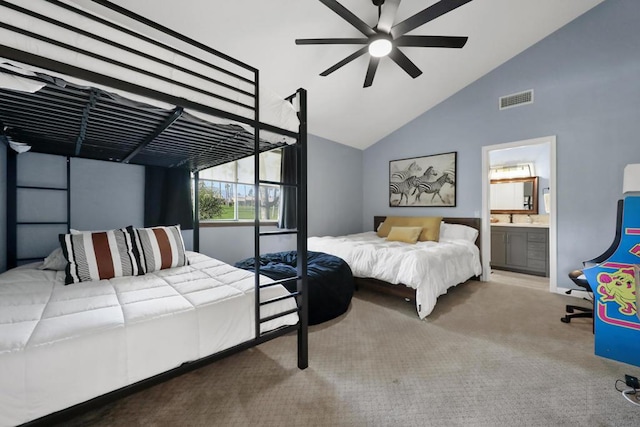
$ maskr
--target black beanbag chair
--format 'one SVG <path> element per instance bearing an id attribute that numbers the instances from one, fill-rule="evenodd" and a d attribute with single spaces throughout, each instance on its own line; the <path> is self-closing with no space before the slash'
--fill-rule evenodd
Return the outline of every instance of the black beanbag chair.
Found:
<path id="1" fill-rule="evenodd" d="M 338 257 L 324 253 L 308 251 L 308 281 L 309 321 L 310 325 L 318 324 L 334 318 L 346 312 L 349 306 L 355 287 L 351 269 L 345 261 Z M 297 251 L 289 251 L 261 255 L 259 273 L 274 280 L 296 277 Z M 236 263 L 235 266 L 246 270 L 255 271 L 255 258 L 248 258 Z M 283 284 L 291 293 L 297 291 L 295 281 Z"/>

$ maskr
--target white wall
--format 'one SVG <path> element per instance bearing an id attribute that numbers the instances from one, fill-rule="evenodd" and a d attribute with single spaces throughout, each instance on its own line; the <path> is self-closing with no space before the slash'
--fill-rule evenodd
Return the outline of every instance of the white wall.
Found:
<path id="1" fill-rule="evenodd" d="M 200 232 L 200 252 L 207 255 L 227 263 L 232 264 L 243 259 L 254 256 L 254 230 L 253 226 L 228 226 L 226 227 L 201 227 Z M 260 242 L 260 252 L 265 253 L 295 250 L 296 246 L 295 235 L 279 235 L 275 236 L 262 236 Z M 262 231 L 276 230 L 276 227 L 263 227 Z"/>

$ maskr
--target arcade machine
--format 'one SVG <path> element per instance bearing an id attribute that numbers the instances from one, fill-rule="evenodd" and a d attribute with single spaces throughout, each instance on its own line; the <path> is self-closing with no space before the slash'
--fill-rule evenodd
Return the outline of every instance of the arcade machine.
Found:
<path id="1" fill-rule="evenodd" d="M 594 293 L 594 310 L 595 354 L 600 356 L 640 367 L 640 315 L 638 311 L 638 292 L 636 292 L 636 283 L 640 282 L 640 163 L 625 166 L 624 172 L 623 193 L 624 199 L 620 241 L 617 248 L 609 258 L 597 265 L 583 270 L 586 277 Z"/>

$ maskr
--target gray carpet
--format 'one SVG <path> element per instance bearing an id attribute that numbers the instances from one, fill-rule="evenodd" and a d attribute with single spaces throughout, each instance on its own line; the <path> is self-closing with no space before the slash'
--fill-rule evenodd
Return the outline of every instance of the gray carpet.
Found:
<path id="1" fill-rule="evenodd" d="M 633 426 L 640 424 L 640 408 L 628 403 L 613 386 L 625 373 L 640 376 L 640 368 L 594 356 L 590 319 L 578 319 L 566 324 L 559 322 L 566 303 L 579 300 L 524 287 L 492 282 L 469 281 L 441 296 L 433 313 L 424 321 L 419 321 L 412 303 L 364 290 L 357 292 L 349 311 L 338 319 L 310 328 L 310 367 L 302 372 L 296 368 L 296 336 L 282 337 L 207 366 L 80 416 L 64 424 L 78 426 L 170 426 L 181 425 L 204 426 Z"/>

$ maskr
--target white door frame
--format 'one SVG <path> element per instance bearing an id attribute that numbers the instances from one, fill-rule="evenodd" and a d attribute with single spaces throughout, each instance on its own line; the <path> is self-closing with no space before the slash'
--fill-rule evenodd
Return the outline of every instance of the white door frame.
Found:
<path id="1" fill-rule="evenodd" d="M 481 280 L 488 281 L 491 270 L 490 266 L 491 246 L 491 233 L 489 195 L 490 189 L 490 160 L 489 153 L 494 150 L 499 150 L 518 147 L 545 144 L 549 144 L 550 173 L 549 182 L 550 203 L 549 226 L 549 232 L 550 292 L 558 293 L 557 280 L 557 216 L 556 199 L 557 195 L 556 158 L 556 135 L 482 147 L 482 211 L 481 220 L 482 242 L 481 254 L 482 258 L 482 275 Z"/>

